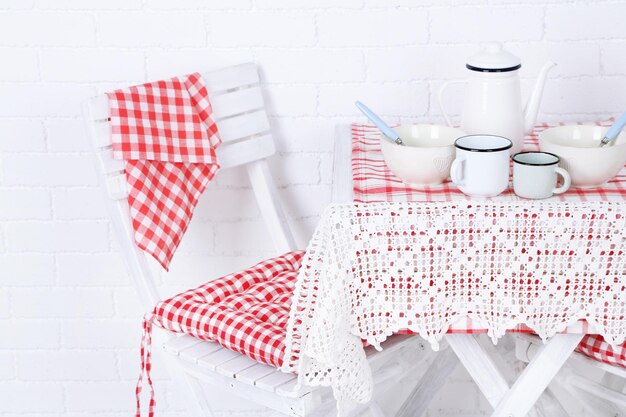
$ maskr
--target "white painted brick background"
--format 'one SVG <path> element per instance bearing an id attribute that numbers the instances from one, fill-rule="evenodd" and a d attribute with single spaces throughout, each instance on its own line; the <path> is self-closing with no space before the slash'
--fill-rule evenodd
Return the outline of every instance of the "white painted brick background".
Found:
<path id="1" fill-rule="evenodd" d="M 621 113 L 626 107 L 626 1 L 444 0 L 228 0 L 0 0 L 0 415 L 9 417 L 80 416 L 92 414 L 104 417 L 128 416 L 133 410 L 133 386 L 138 370 L 138 349 L 141 308 L 121 262 L 102 204 L 79 112 L 80 103 L 91 95 L 134 83 L 253 60 L 259 63 L 279 152 L 272 167 L 300 244 L 304 247 L 324 206 L 330 199 L 333 128 L 335 124 L 360 119 L 352 103 L 360 98 L 392 121 L 442 121 L 433 93 L 444 80 L 464 78 L 464 60 L 485 41 L 500 40 L 523 58 L 522 82 L 527 88 L 544 61 L 551 58 L 560 64 L 549 76 L 540 118 L 544 120 L 593 120 Z M 199 204 L 192 226 L 172 264 L 170 273 L 158 273 L 164 296 L 211 279 L 273 254 L 242 171 L 221 172 Z M 490 409 L 464 371 L 458 368 L 448 386 L 435 398 L 429 416 L 481 415 Z M 159 416 L 183 416 L 184 402 L 157 358 L 155 368 Z M 247 402 L 222 395 L 213 406 L 221 416 L 266 414 Z M 449 109 L 458 114 L 463 92 L 451 88 Z"/>

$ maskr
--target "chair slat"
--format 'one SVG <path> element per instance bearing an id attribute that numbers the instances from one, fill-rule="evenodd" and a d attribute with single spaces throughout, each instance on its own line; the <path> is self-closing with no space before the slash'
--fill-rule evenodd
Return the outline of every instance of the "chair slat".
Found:
<path id="1" fill-rule="evenodd" d="M 295 396 L 298 391 L 296 391 L 297 384 L 298 382 L 297 378 L 294 378 L 294 379 L 287 382 L 277 387 L 276 390 L 277 393 L 283 396 Z M 301 396 L 302 395 L 298 395 L 296 396 Z"/>
<path id="2" fill-rule="evenodd" d="M 106 174 L 110 174 L 116 172 L 124 171 L 125 167 L 125 162 L 122 160 L 114 158 L 112 148 L 104 148 L 97 151 L 97 158 L 101 168 L 102 172 Z"/>
<path id="3" fill-rule="evenodd" d="M 112 145 L 111 126 L 109 122 L 102 120 L 94 123 L 93 128 L 93 138 L 96 148 L 101 148 L 106 147 Z"/>
<path id="4" fill-rule="evenodd" d="M 250 162 L 265 158 L 275 153 L 275 147 L 273 139 L 269 134 L 264 136 L 250 138 L 244 141 L 233 143 L 226 143 L 221 145 L 216 152 L 218 160 L 222 169 L 246 164 Z"/>
<path id="5" fill-rule="evenodd" d="M 275 392 L 280 395 L 284 397 L 291 398 L 298 398 L 312 391 L 311 387 L 304 386 L 304 385 L 297 389 L 298 381 L 297 376 L 287 382 L 275 388 Z"/>
<path id="6" fill-rule="evenodd" d="M 204 341 L 202 342 L 187 348 L 183 349 L 179 352 L 179 356 L 182 358 L 195 363 L 201 358 L 208 355 L 221 349 L 221 347 L 218 343 Z"/>
<path id="7" fill-rule="evenodd" d="M 220 119 L 232 116 L 253 110 L 262 109 L 264 105 L 262 93 L 260 87 L 254 86 L 255 87 L 241 89 L 223 94 L 217 94 L 210 97 L 211 104 L 214 112 L 214 119 L 218 121 L 218 126 Z"/>
<path id="8" fill-rule="evenodd" d="M 178 355 L 182 350 L 187 349 L 193 346 L 203 342 L 200 340 L 187 335 L 182 335 L 171 340 L 163 344 L 163 348 L 166 352 L 171 353 Z"/>
<path id="9" fill-rule="evenodd" d="M 259 83 L 259 78 L 255 63 L 246 63 L 240 65 L 207 72 L 201 74 L 204 80 L 210 95 L 215 93 L 253 84 Z"/>
<path id="10" fill-rule="evenodd" d="M 86 117 L 90 120 L 104 120 L 108 119 L 110 115 L 107 96 L 103 94 L 92 98 L 87 101 L 87 113 Z"/>
<path id="11" fill-rule="evenodd" d="M 225 142 L 233 141 L 239 139 L 254 135 L 268 132 L 270 129 L 270 125 L 266 113 L 261 110 L 251 113 L 247 113 L 218 121 L 218 128 L 221 139 Z"/>
<path id="12" fill-rule="evenodd" d="M 239 355 L 239 356 L 229 361 L 217 366 L 216 369 L 217 372 L 226 376 L 234 378 L 236 374 L 259 363 L 243 355 Z"/>
<path id="13" fill-rule="evenodd" d="M 118 200 L 125 199 L 128 195 L 128 191 L 127 186 L 126 179 L 124 174 L 117 175 L 106 178 L 106 186 L 109 197 L 113 200 Z"/>
<path id="14" fill-rule="evenodd" d="M 278 387 L 284 384 L 297 378 L 294 374 L 286 373 L 277 370 L 276 372 L 269 375 L 256 381 L 255 385 L 262 389 L 273 392 L 275 392 Z"/>
<path id="15" fill-rule="evenodd" d="M 248 384 L 252 385 L 258 380 L 270 374 L 275 372 L 279 372 L 277 369 L 268 365 L 258 363 L 254 365 L 254 366 L 240 372 L 235 375 L 235 378 L 244 382 Z"/>
<path id="16" fill-rule="evenodd" d="M 215 371 L 217 367 L 225 362 L 229 361 L 233 359 L 241 356 L 241 354 L 224 348 L 223 348 L 208 355 L 198 359 L 197 363 L 200 367 Z"/>

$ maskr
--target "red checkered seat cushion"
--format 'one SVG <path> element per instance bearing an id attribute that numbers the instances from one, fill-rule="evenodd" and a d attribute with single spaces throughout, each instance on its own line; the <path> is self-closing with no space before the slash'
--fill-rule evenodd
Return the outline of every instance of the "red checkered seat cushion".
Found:
<path id="1" fill-rule="evenodd" d="M 577 349 L 577 351 L 593 359 L 612 365 L 626 367 L 626 343 L 622 344 L 616 350 L 612 347 L 599 335 L 587 335 L 582 340 Z"/>
<path id="2" fill-rule="evenodd" d="M 203 285 L 184 292 L 157 304 L 153 312 L 153 323 L 163 328 L 179 333 L 184 333 L 200 339 L 216 342 L 226 348 L 240 353 L 260 362 L 277 367 L 282 365 L 285 346 L 284 342 L 289 310 L 303 251 L 295 251 L 259 263 L 251 268 L 210 281 Z"/>

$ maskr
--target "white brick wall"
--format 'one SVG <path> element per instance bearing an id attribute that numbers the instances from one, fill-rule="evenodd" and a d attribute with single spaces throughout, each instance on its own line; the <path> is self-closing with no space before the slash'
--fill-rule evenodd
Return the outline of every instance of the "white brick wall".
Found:
<path id="1" fill-rule="evenodd" d="M 128 416 L 133 407 L 133 386 L 137 373 L 141 310 L 108 225 L 80 117 L 80 103 L 89 96 L 124 85 L 252 60 L 259 63 L 279 152 L 272 165 L 299 243 L 304 246 L 330 197 L 333 133 L 335 123 L 361 120 L 352 103 L 360 98 L 391 120 L 441 121 L 433 93 L 444 80 L 464 78 L 463 62 L 484 41 L 501 40 L 523 59 L 523 86 L 528 87 L 544 61 L 551 58 L 560 64 L 549 74 L 541 120 L 592 120 L 620 113 L 626 108 L 626 1 L 549 0 L 230 0 L 0 0 L 0 286 L 0 416 Z M 248 265 L 272 253 L 242 170 L 220 173 L 198 206 L 193 223 L 168 273 L 159 273 L 164 296 Z M 428 415 L 456 416 L 486 413 L 488 407 L 464 371 L 458 369 L 447 388 L 434 400 Z M 184 403 L 157 357 L 154 370 L 161 416 L 183 416 Z M 221 416 L 265 415 L 263 411 L 244 401 L 223 397 L 213 405 Z M 451 88 L 448 99 L 451 112 L 458 113 L 463 91 Z"/>
<path id="2" fill-rule="evenodd" d="M 330 11 L 318 14 L 317 29 L 320 47 L 371 47 L 393 45 L 409 45 L 426 42 L 429 34 L 428 19 L 428 13 L 424 8 L 407 10 L 372 10 L 367 8 L 357 11 L 352 10 Z"/>

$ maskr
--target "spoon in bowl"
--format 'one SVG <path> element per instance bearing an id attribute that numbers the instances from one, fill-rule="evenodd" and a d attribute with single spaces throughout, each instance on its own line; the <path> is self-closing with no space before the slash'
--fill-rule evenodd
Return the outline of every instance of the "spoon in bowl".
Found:
<path id="1" fill-rule="evenodd" d="M 599 147 L 603 147 L 615 139 L 626 125 L 626 112 L 624 112 L 614 123 L 608 130 L 601 141 Z"/>
<path id="2" fill-rule="evenodd" d="M 392 140 L 399 145 L 404 145 L 403 141 L 398 134 L 377 115 L 370 109 L 362 103 L 360 101 L 356 101 L 355 104 L 358 109 L 373 123 L 380 129 L 383 134 Z"/>

